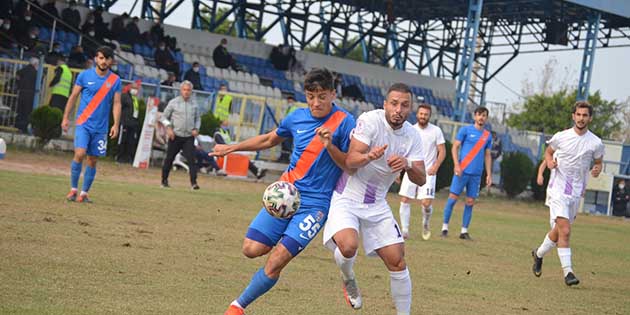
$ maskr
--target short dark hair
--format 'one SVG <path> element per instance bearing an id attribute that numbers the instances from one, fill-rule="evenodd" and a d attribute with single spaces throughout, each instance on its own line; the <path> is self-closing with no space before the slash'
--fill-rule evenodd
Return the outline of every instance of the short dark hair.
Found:
<path id="1" fill-rule="evenodd" d="M 287 100 L 294 100 L 295 102 L 295 97 L 291 95 L 289 95 L 288 97 L 287 95 Z"/>
<path id="2" fill-rule="evenodd" d="M 390 86 L 386 94 L 386 97 L 388 97 L 391 92 L 395 91 L 403 93 L 409 93 L 413 102 L 413 94 L 409 86 L 403 83 L 394 83 L 394 84 Z"/>
<path id="3" fill-rule="evenodd" d="M 324 68 L 314 68 L 306 74 L 304 81 L 304 91 L 315 91 L 319 89 L 326 90 L 334 90 L 334 81 L 332 73 L 328 70 Z"/>
<path id="4" fill-rule="evenodd" d="M 485 107 L 484 106 L 480 106 L 478 107 L 474 110 L 474 114 L 482 114 L 484 113 L 489 114 L 489 110 Z"/>
<path id="5" fill-rule="evenodd" d="M 194 67 L 196 65 L 200 65 L 199 62 L 193 62 L 192 66 Z"/>
<path id="6" fill-rule="evenodd" d="M 589 116 L 592 116 L 593 108 L 591 104 L 586 101 L 577 101 L 574 106 L 572 113 L 576 113 L 577 109 L 580 108 L 587 108 L 589 112 Z"/>
<path id="7" fill-rule="evenodd" d="M 111 47 L 107 46 L 101 46 L 96 50 L 95 55 L 98 55 L 99 51 L 106 59 L 110 58 L 113 58 L 113 51 Z"/>
<path id="8" fill-rule="evenodd" d="M 418 110 L 422 108 L 425 109 L 430 110 L 428 111 L 432 112 L 432 108 L 431 105 L 430 105 L 426 103 L 421 103 L 420 105 L 419 103 Z"/>

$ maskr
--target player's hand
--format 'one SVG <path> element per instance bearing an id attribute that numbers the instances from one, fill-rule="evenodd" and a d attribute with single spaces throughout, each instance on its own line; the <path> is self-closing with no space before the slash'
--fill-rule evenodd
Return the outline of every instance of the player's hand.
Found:
<path id="1" fill-rule="evenodd" d="M 233 152 L 232 145 L 222 144 L 218 144 L 214 146 L 213 152 L 208 153 L 208 156 L 211 156 L 222 157 L 232 152 Z"/>
<path id="2" fill-rule="evenodd" d="M 404 157 L 396 155 L 393 155 L 388 158 L 387 163 L 390 168 L 391 168 L 393 173 L 399 172 L 406 168 L 407 164 L 407 159 Z"/>
<path id="3" fill-rule="evenodd" d="M 427 175 L 429 176 L 433 176 L 437 174 L 437 170 L 438 170 L 436 166 L 437 165 L 433 165 L 432 167 L 427 170 Z"/>
<path id="4" fill-rule="evenodd" d="M 492 176 L 491 174 L 487 174 L 486 179 L 486 185 L 487 183 L 486 187 L 490 188 L 492 184 Z"/>
<path id="5" fill-rule="evenodd" d="M 116 124 L 114 124 L 111 128 L 109 134 L 109 135 L 111 139 L 115 139 L 118 135 L 119 130 L 119 126 Z"/>
<path id="6" fill-rule="evenodd" d="M 544 184 L 544 177 L 542 176 L 537 176 L 537 183 L 540 187 L 541 186 Z"/>
<path id="7" fill-rule="evenodd" d="M 64 132 L 67 132 L 69 128 L 69 122 L 68 118 L 64 117 L 61 124 L 61 127 Z"/>
<path id="8" fill-rule="evenodd" d="M 197 137 L 199 134 L 198 130 L 195 128 L 196 129 L 192 129 L 191 133 L 193 137 Z"/>
<path id="9" fill-rule="evenodd" d="M 591 175 L 594 177 L 598 177 L 602 170 L 602 164 L 595 164 L 592 169 L 591 171 Z"/>
<path id="10" fill-rule="evenodd" d="M 552 169 L 556 168 L 557 166 L 557 161 L 554 159 L 550 160 L 546 160 L 547 168 L 551 170 Z"/>
<path id="11" fill-rule="evenodd" d="M 169 140 L 173 140 L 175 139 L 175 135 L 173 130 L 174 129 L 170 128 L 165 129 L 167 130 L 167 136 Z"/>
<path id="12" fill-rule="evenodd" d="M 323 144 L 327 149 L 332 142 L 332 132 L 326 127 L 319 127 L 315 129 L 315 133 L 319 136 L 319 139 Z"/>
<path id="13" fill-rule="evenodd" d="M 454 173 L 456 176 L 460 176 L 462 175 L 462 171 L 460 166 L 459 165 L 455 165 L 454 169 Z"/>
<path id="14" fill-rule="evenodd" d="M 370 150 L 367 154 L 368 161 L 370 162 L 377 159 L 381 158 L 384 154 L 387 147 L 387 144 L 384 145 L 380 147 L 375 147 Z"/>

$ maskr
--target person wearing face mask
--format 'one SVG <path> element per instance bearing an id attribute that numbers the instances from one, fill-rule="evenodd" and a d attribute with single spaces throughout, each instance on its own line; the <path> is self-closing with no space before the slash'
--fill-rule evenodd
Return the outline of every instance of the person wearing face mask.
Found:
<path id="1" fill-rule="evenodd" d="M 166 46 L 165 41 L 160 41 L 158 47 L 159 48 L 155 50 L 154 57 L 157 66 L 162 69 L 173 72 L 177 75 L 179 74 L 179 65 L 175 60 L 170 50 Z"/>
<path id="2" fill-rule="evenodd" d="M 85 54 L 88 58 L 88 59 L 92 59 L 95 55 L 96 50 L 98 47 L 98 43 L 96 42 L 95 35 L 95 31 L 93 27 L 88 27 L 88 28 L 86 32 L 88 36 L 82 40 L 81 45 Z"/>
<path id="3" fill-rule="evenodd" d="M 200 65 L 198 62 L 194 62 L 191 68 L 186 72 L 184 76 L 184 80 L 190 81 L 193 85 L 193 89 L 198 90 L 202 90 L 202 86 L 200 76 Z"/>
<path id="4" fill-rule="evenodd" d="M 39 26 L 49 27 L 52 26 L 52 25 L 54 18 L 58 19 L 60 18 L 59 13 L 57 9 L 55 4 L 56 0 L 50 0 L 42 6 L 42 9 L 51 15 L 44 14 L 40 14 L 41 16 L 40 20 L 42 24 L 39 24 Z"/>
<path id="5" fill-rule="evenodd" d="M 50 106 L 58 108 L 63 112 L 69 96 L 72 84 L 72 74 L 69 68 L 66 64 L 65 58 L 62 56 L 56 60 L 57 66 L 55 70 L 55 75 L 49 85 L 51 89 L 51 93 Z"/>
<path id="6" fill-rule="evenodd" d="M 613 189 L 613 216 L 621 216 L 630 217 L 630 211 L 627 210 L 627 206 L 630 199 L 630 190 L 626 186 L 625 179 L 619 179 L 618 183 Z"/>
<path id="7" fill-rule="evenodd" d="M 121 41 L 128 44 L 143 43 L 138 25 L 138 21 L 139 21 L 138 17 L 135 17 L 126 25 L 124 34 L 121 37 Z"/>
<path id="8" fill-rule="evenodd" d="M 120 163 L 129 163 L 133 162 L 134 157 L 138 140 L 140 126 L 139 115 L 140 111 L 138 99 L 138 94 L 141 82 L 137 81 L 135 83 L 127 85 L 124 89 L 121 98 L 121 130 L 118 141 L 119 147 L 119 152 L 115 160 Z"/>
<path id="9" fill-rule="evenodd" d="M 45 57 L 45 62 L 46 64 L 57 65 L 58 59 L 62 58 L 64 57 L 59 43 L 55 42 L 53 45 L 52 49 L 48 51 Z"/>
<path id="10" fill-rule="evenodd" d="M 126 12 L 121 15 L 113 18 L 111 22 L 111 31 L 110 29 L 112 39 L 119 40 L 124 33 L 125 29 L 125 22 L 129 17 L 128 12 L 127 14 Z"/>
<path id="11" fill-rule="evenodd" d="M 17 47 L 17 41 L 14 30 L 12 27 L 11 20 L 9 19 L 4 19 L 1 24 L 0 31 L 0 47 L 9 50 Z"/>
<path id="12" fill-rule="evenodd" d="M 30 10 L 26 10 L 23 16 L 20 17 L 15 21 L 15 25 L 13 25 L 14 32 L 16 39 L 20 42 L 28 38 L 29 32 L 30 29 L 35 26 L 35 24 L 32 19 L 32 13 Z"/>
<path id="13" fill-rule="evenodd" d="M 79 12 L 76 8 L 76 1 L 72 0 L 71 0 L 68 5 L 63 11 L 62 9 L 61 18 L 62 20 L 73 28 L 77 30 L 79 29 L 80 25 L 81 17 Z M 75 30 L 69 29 L 69 31 L 73 31 Z"/>
<path id="14" fill-rule="evenodd" d="M 227 47 L 227 39 L 223 38 L 218 46 L 214 49 L 213 54 L 213 59 L 214 63 L 217 68 L 227 69 L 227 68 L 231 67 L 236 70 L 236 64 L 235 60 L 232 55 L 228 52 Z"/>
<path id="15" fill-rule="evenodd" d="M 45 54 L 47 50 L 46 44 L 38 40 L 39 34 L 39 29 L 34 26 L 29 29 L 28 36 L 21 41 L 21 44 L 24 48 L 26 54 L 30 56 L 42 54 Z"/>
<path id="16" fill-rule="evenodd" d="M 81 27 L 81 31 L 84 33 L 88 33 L 91 29 L 93 32 L 95 25 L 95 19 L 93 13 L 89 13 L 84 23 Z M 95 36 L 93 35 L 89 35 L 93 37 Z"/>

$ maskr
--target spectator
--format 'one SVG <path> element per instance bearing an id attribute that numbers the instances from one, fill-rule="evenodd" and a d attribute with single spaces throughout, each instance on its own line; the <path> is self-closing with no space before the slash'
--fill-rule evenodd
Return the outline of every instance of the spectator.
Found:
<path id="1" fill-rule="evenodd" d="M 154 57 L 157 67 L 173 72 L 177 75 L 179 75 L 179 65 L 175 60 L 172 53 L 166 46 L 165 41 L 160 41 L 159 46 L 158 44 L 158 49 L 155 50 Z M 194 86 L 195 82 L 191 81 Z M 198 90 L 197 86 L 193 87 Z"/>
<path id="2" fill-rule="evenodd" d="M 198 90 L 203 90 L 202 84 L 201 83 L 201 79 L 199 71 L 200 71 L 200 65 L 198 62 L 194 62 L 191 68 L 186 72 L 184 76 L 184 80 L 190 81 L 193 85 L 193 89 Z"/>
<path id="3" fill-rule="evenodd" d="M 162 176 L 161 185 L 164 189 L 169 187 L 168 178 L 175 157 L 182 149 L 184 156 L 189 163 L 189 172 L 191 187 L 194 190 L 198 190 L 196 165 L 194 158 L 194 140 L 198 135 L 198 130 L 201 122 L 199 109 L 192 95 L 192 91 L 193 87 L 191 81 L 185 81 L 181 84 L 179 96 L 171 100 L 165 109 L 161 119 L 162 124 L 167 127 L 168 140 L 168 147 L 162 170 Z"/>
<path id="4" fill-rule="evenodd" d="M 13 16 L 14 6 L 13 1 L 0 1 L 0 19 L 4 21 L 4 20 L 13 18 Z"/>
<path id="5" fill-rule="evenodd" d="M 64 57 L 61 48 L 60 44 L 56 41 L 53 45 L 52 50 L 48 51 L 48 52 L 45 58 L 45 62 L 46 64 L 57 65 L 57 60 Z"/>
<path id="6" fill-rule="evenodd" d="M 22 42 L 23 40 L 28 39 L 28 36 L 30 29 L 36 26 L 32 18 L 32 13 L 30 10 L 26 10 L 23 16 L 18 17 L 14 26 L 14 31 L 15 38 L 19 41 L 17 42 Z"/>
<path id="7" fill-rule="evenodd" d="M 612 211 L 613 216 L 621 216 L 630 217 L 630 211 L 627 210 L 627 206 L 630 199 L 630 190 L 626 186 L 626 181 L 623 179 L 619 179 L 617 186 L 613 187 L 613 213 Z"/>
<path id="8" fill-rule="evenodd" d="M 271 52 L 270 56 L 270 60 L 275 69 L 283 71 L 287 71 L 291 62 L 295 57 L 291 55 L 291 51 L 290 47 L 282 44 L 274 47 Z"/>
<path id="9" fill-rule="evenodd" d="M 83 68 L 85 69 L 89 69 L 93 67 L 94 67 L 94 63 L 93 59 L 89 58 L 87 59 L 86 60 Z"/>
<path id="10" fill-rule="evenodd" d="M 159 43 L 165 40 L 164 31 L 164 30 L 159 20 L 157 20 L 151 28 L 149 32 L 150 36 L 150 39 L 153 44 L 158 43 Z M 174 46 L 169 48 L 174 49 Z"/>
<path id="11" fill-rule="evenodd" d="M 493 161 L 493 162 L 499 158 L 502 154 L 502 146 L 501 141 L 496 132 L 492 130 L 492 138 L 491 157 Z"/>
<path id="12" fill-rule="evenodd" d="M 81 43 L 82 48 L 86 55 L 87 55 L 88 59 L 94 58 L 96 51 L 100 46 L 99 43 L 100 41 L 95 37 L 96 35 L 93 25 L 87 29 L 87 34 L 83 39 Z"/>
<path id="13" fill-rule="evenodd" d="M 143 43 L 140 31 L 138 25 L 138 21 L 139 21 L 138 17 L 134 17 L 125 27 L 125 31 L 121 37 L 121 41 L 125 43 L 130 44 Z"/>
<path id="14" fill-rule="evenodd" d="M 28 133 L 28 124 L 29 116 L 33 109 L 33 104 L 35 92 L 35 88 L 37 73 L 37 69 L 39 65 L 39 59 L 32 56 L 29 60 L 29 64 L 25 66 L 17 72 L 17 88 L 18 92 L 17 109 L 17 114 L 15 126 L 24 133 Z"/>
<path id="15" fill-rule="evenodd" d="M 214 139 L 217 144 L 232 144 L 233 142 L 231 136 L 231 132 L 229 126 L 228 120 L 223 120 L 220 126 L 217 130 L 214 135 Z M 258 168 L 250 159 L 248 167 L 249 171 L 258 179 L 262 179 L 265 175 L 267 171 L 266 169 Z"/>
<path id="16" fill-rule="evenodd" d="M 83 47 L 78 45 L 73 47 L 70 53 L 68 61 L 68 65 L 71 67 L 78 68 L 83 68 L 85 64 L 87 57 L 83 51 Z"/>
<path id="17" fill-rule="evenodd" d="M 105 23 L 102 16 L 103 10 L 103 8 L 99 6 L 93 11 L 95 34 L 96 32 L 96 37 L 100 42 L 104 38 L 109 38 L 110 36 L 108 27 L 107 23 Z"/>
<path id="18" fill-rule="evenodd" d="M 36 55 L 44 54 L 47 50 L 46 48 L 46 44 L 38 40 L 39 34 L 39 27 L 34 26 L 29 30 L 28 37 L 24 38 L 21 43 L 24 48 L 26 54 L 31 55 L 31 56 Z"/>
<path id="19" fill-rule="evenodd" d="M 61 19 L 66 23 L 72 27 L 74 29 L 67 29 L 70 31 L 74 32 L 80 28 L 80 24 L 81 18 L 80 13 L 76 8 L 76 0 L 72 0 L 68 2 L 68 6 L 62 11 L 61 15 Z"/>
<path id="20" fill-rule="evenodd" d="M 64 112 L 66 104 L 68 100 L 69 95 L 72 88 L 72 74 L 68 66 L 66 64 L 65 59 L 62 55 L 62 57 L 57 59 L 57 67 L 55 70 L 55 74 L 52 80 L 49 85 L 51 88 L 51 95 L 50 106 L 58 108 L 63 112 Z"/>
<path id="21" fill-rule="evenodd" d="M 208 174 L 211 172 L 218 176 L 225 176 L 227 175 L 218 165 L 214 157 L 209 155 L 209 152 L 204 150 L 197 139 L 195 139 L 195 154 L 197 166 L 200 172 Z"/>
<path id="22" fill-rule="evenodd" d="M 235 60 L 232 55 L 228 52 L 227 47 L 227 39 L 223 38 L 218 46 L 214 49 L 213 54 L 213 60 L 216 67 L 224 69 L 231 67 L 232 69 L 237 70 L 237 66 Z"/>
<path id="23" fill-rule="evenodd" d="M 14 49 L 18 47 L 18 43 L 15 32 L 10 19 L 4 19 L 0 28 L 0 47 L 4 49 L 10 50 Z"/>
<path id="24" fill-rule="evenodd" d="M 128 20 L 129 16 L 127 12 L 123 13 L 123 14 L 112 19 L 111 24 L 111 35 L 112 39 L 119 40 L 124 33 L 125 31 L 125 24 Z"/>
<path id="25" fill-rule="evenodd" d="M 177 76 L 172 72 L 168 72 L 168 76 L 167 79 L 161 82 L 161 85 L 166 86 L 170 86 L 171 88 L 176 81 Z M 194 83 L 193 84 L 194 86 Z"/>
<path id="26" fill-rule="evenodd" d="M 131 163 L 133 162 L 138 142 L 140 128 L 139 115 L 140 111 L 138 98 L 137 97 L 140 86 L 139 81 L 128 85 L 124 89 L 121 98 L 121 132 L 119 136 L 119 153 L 116 158 L 116 161 L 120 163 Z"/>
<path id="27" fill-rule="evenodd" d="M 38 14 L 40 17 L 36 23 L 37 25 L 45 27 L 51 27 L 54 19 L 58 19 L 60 18 L 59 13 L 57 9 L 55 4 L 56 0 L 50 0 L 42 6 L 42 9 L 49 14 L 47 14 L 40 11 Z"/>
<path id="28" fill-rule="evenodd" d="M 87 17 L 84 23 L 81 27 L 81 32 L 86 33 L 87 33 L 91 30 L 94 31 L 95 27 L 95 19 L 94 14 L 95 13 L 92 12 L 88 13 Z M 93 35 L 89 35 L 93 37 L 95 36 Z"/>
<path id="29" fill-rule="evenodd" d="M 290 162 L 290 156 L 293 150 L 293 138 L 289 137 L 290 138 L 286 138 L 284 142 L 282 142 L 281 149 L 280 161 L 286 163 Z M 287 103 L 284 117 L 286 117 L 294 111 L 299 108 L 295 103 L 295 100 L 293 96 L 287 96 Z"/>
<path id="30" fill-rule="evenodd" d="M 221 84 L 219 90 L 219 94 L 216 101 L 214 115 L 221 121 L 227 121 L 231 112 L 232 100 L 232 96 L 227 93 L 228 91 L 226 84 Z"/>

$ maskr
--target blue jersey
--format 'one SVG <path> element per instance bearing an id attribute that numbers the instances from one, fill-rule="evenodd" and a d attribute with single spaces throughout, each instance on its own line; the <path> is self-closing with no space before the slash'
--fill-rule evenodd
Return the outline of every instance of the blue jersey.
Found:
<path id="1" fill-rule="evenodd" d="M 483 130 L 479 130 L 472 125 L 468 125 L 459 129 L 456 139 L 461 142 L 461 147 L 459 157 L 459 162 L 462 162 L 477 143 L 481 137 L 484 131 Z M 468 165 L 463 171 L 464 174 L 479 176 L 482 175 L 484 167 L 485 155 L 485 151 L 491 149 L 492 143 L 491 136 L 489 136 L 485 143 Z"/>
<path id="2" fill-rule="evenodd" d="M 116 79 L 109 91 L 102 99 L 96 108 L 81 126 L 89 131 L 103 133 L 108 131 L 110 111 L 113 102 L 114 94 L 121 92 L 121 84 L 120 79 L 116 75 Z M 97 74 L 95 68 L 91 68 L 80 73 L 77 78 L 75 84 L 82 87 L 80 103 L 77 113 L 77 120 L 86 108 L 90 102 L 104 84 L 108 84 L 106 80 L 112 72 L 110 71 L 102 77 Z"/>
<path id="3" fill-rule="evenodd" d="M 302 200 L 302 207 L 320 207 L 327 213 L 333 189 L 342 171 L 335 163 L 321 143 L 315 132 L 316 128 L 323 126 L 328 121 L 337 120 L 338 126 L 332 136 L 332 143 L 343 152 L 347 152 L 350 141 L 350 134 L 355 125 L 355 120 L 348 112 L 333 104 L 332 112 L 324 118 L 316 118 L 312 116 L 310 110 L 306 108 L 297 109 L 285 118 L 280 124 L 276 132 L 278 136 L 286 138 L 292 137 L 294 146 L 289 165 L 282 179 L 287 180 L 287 174 L 301 174 L 301 176 L 293 177 L 291 180 L 300 192 Z"/>

